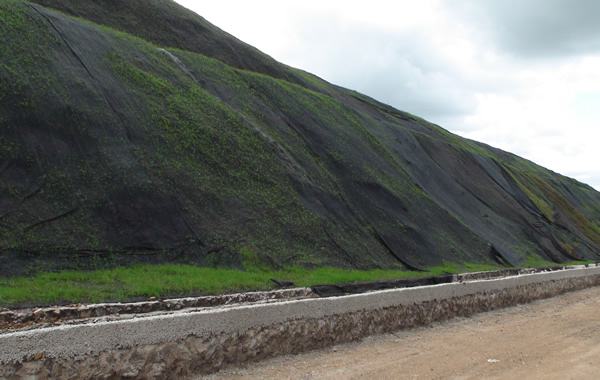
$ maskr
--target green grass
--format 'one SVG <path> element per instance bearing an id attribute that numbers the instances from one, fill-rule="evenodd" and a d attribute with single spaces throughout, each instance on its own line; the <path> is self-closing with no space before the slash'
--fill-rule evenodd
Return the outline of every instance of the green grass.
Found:
<path id="1" fill-rule="evenodd" d="M 538 256 L 528 256 L 525 262 L 523 263 L 523 267 L 532 268 L 541 268 L 561 266 L 580 265 L 592 264 L 595 261 L 589 260 L 571 261 L 558 264 L 554 262 L 546 260 Z"/>
<path id="2" fill-rule="evenodd" d="M 92 302 L 132 300 L 138 298 L 220 294 L 239 291 L 266 290 L 274 288 L 271 279 L 291 281 L 298 286 L 306 286 L 387 280 L 419 278 L 466 272 L 493 271 L 501 268 L 492 264 L 469 263 L 462 265 L 448 263 L 420 272 L 401 270 L 386 270 L 382 269 L 362 270 L 355 270 L 327 267 L 311 269 L 296 267 L 277 271 L 261 269 L 257 267 L 247 270 L 212 268 L 184 265 L 169 264 L 161 265 L 144 265 L 92 271 L 67 271 L 38 274 L 32 277 L 20 277 L 0 279 L 0 307 L 11 307 L 29 305 L 45 305 L 69 302 Z M 523 267 L 550 267 L 558 264 L 538 259 L 530 258 Z M 577 261 L 561 265 L 587 264 L 591 261 Z"/>
<path id="3" fill-rule="evenodd" d="M 352 270 L 327 267 L 315 269 L 307 269 L 297 267 L 279 271 L 270 271 L 257 269 L 245 270 L 210 268 L 187 265 L 168 265 L 142 265 L 130 267 L 91 271 L 67 271 L 39 274 L 32 277 L 21 277 L 0 279 L 0 306 L 6 307 L 18 305 L 44 305 L 65 302 L 81 302 L 120 301 L 142 297 L 180 296 L 194 294 L 216 294 L 228 292 L 271 289 L 275 286 L 269 279 L 293 281 L 297 286 L 308 286 L 322 284 L 335 284 L 368 281 L 415 278 L 467 271 L 491 270 L 497 268 L 490 265 L 467 264 L 463 267 L 456 265 L 447 265 L 431 268 L 425 272 L 417 272 L 401 270 Z"/>
<path id="4" fill-rule="evenodd" d="M 229 292 L 267 290 L 275 287 L 271 279 L 291 281 L 297 286 L 306 286 L 418 278 L 468 272 L 491 271 L 502 268 L 492 264 L 465 263 L 461 265 L 453 263 L 445 263 L 422 272 L 399 270 L 374 269 L 370 270 L 356 270 L 328 267 L 310 269 L 297 267 L 276 271 L 250 265 L 251 269 L 245 270 L 201 267 L 190 265 L 169 264 L 159 265 L 142 265 L 92 271 L 67 271 L 38 274 L 32 277 L 20 277 L 0 279 L 0 307 L 10 307 L 32 305 L 40 306 L 60 303 L 116 301 L 124 301 L 138 298 L 222 294 Z M 531 257 L 524 263 L 523 267 L 550 267 L 558 264 Z M 567 262 L 559 265 L 579 265 L 593 263 L 590 261 Z"/>

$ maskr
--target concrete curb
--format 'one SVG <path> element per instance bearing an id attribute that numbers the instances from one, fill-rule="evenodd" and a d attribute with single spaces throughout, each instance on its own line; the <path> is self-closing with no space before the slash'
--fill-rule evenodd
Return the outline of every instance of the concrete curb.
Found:
<path id="1" fill-rule="evenodd" d="M 141 378 L 150 376 L 147 370 L 153 361 L 157 361 L 156 352 L 168 347 L 181 362 L 187 354 L 194 366 L 178 364 L 187 371 L 207 373 L 231 364 L 236 364 L 282 353 L 296 352 L 360 338 L 373 333 L 385 332 L 394 327 L 402 328 L 522 303 L 600 284 L 600 267 L 590 267 L 493 279 L 451 283 L 429 286 L 386 290 L 346 296 L 325 298 L 313 298 L 273 303 L 217 308 L 191 312 L 183 310 L 168 314 L 147 316 L 125 320 L 61 326 L 9 333 L 0 335 L 0 377 L 13 375 L 24 370 L 45 371 L 59 377 L 86 368 L 94 368 L 89 378 L 96 377 L 101 371 L 99 358 L 106 357 L 105 372 L 120 377 L 126 370 Z M 132 353 L 146 352 L 147 356 L 132 370 Z M 167 377 L 174 372 L 170 370 L 157 377 Z M 180 352 L 184 345 L 186 354 Z"/>

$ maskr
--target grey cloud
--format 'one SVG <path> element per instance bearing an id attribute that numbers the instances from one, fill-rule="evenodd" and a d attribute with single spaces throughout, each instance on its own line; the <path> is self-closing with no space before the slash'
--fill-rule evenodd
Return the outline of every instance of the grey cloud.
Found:
<path id="1" fill-rule="evenodd" d="M 475 105 L 474 97 L 453 83 L 453 79 L 441 73 L 411 77 L 411 72 L 418 71 L 418 67 L 399 64 L 399 65 L 382 68 L 362 77 L 359 80 L 348 78 L 348 86 L 351 81 L 356 90 L 369 94 L 377 94 L 378 100 L 391 104 L 398 108 L 439 122 L 444 119 L 463 115 L 471 111 Z"/>
<path id="2" fill-rule="evenodd" d="M 515 55 L 528 58 L 545 58 L 567 56 L 600 51 L 600 0 L 476 0 L 463 2 L 461 6 L 447 8 L 461 13 L 467 23 L 471 23 L 490 35 L 499 48 L 506 50 Z"/>
<path id="3" fill-rule="evenodd" d="M 304 43 L 296 48 L 292 60 L 296 65 L 322 76 L 331 82 L 363 92 L 398 108 L 438 122 L 470 112 L 475 105 L 475 99 L 472 91 L 465 85 L 468 81 L 458 67 L 454 66 L 439 54 L 428 38 L 418 30 L 392 32 L 366 26 L 348 25 L 336 21 L 329 16 L 312 16 L 309 28 L 298 25 Z"/>

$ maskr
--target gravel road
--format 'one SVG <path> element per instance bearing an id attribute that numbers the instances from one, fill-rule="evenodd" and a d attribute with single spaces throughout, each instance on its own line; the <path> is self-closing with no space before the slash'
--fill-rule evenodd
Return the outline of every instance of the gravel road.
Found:
<path id="1" fill-rule="evenodd" d="M 225 371 L 211 377 L 215 379 L 467 379 L 598 379 L 600 372 L 600 288 L 592 288 L 542 301 L 431 326 L 367 339 L 359 343 L 344 345 L 300 355 L 281 357 L 239 369 Z"/>

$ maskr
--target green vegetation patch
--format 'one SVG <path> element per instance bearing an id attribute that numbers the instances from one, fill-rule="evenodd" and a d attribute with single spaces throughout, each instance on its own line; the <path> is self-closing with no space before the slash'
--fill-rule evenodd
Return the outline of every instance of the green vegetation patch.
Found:
<path id="1" fill-rule="evenodd" d="M 424 272 L 376 269 L 368 270 L 354 270 L 328 267 L 309 269 L 297 267 L 276 271 L 263 270 L 256 268 L 245 270 L 200 267 L 189 265 L 168 265 L 145 265 L 93 271 L 67 271 L 39 274 L 32 277 L 23 277 L 0 279 L 0 306 L 5 307 L 19 305 L 43 305 L 67 302 L 86 302 L 121 301 L 144 297 L 183 296 L 193 294 L 220 294 L 229 292 L 272 289 L 274 285 L 271 279 L 291 281 L 298 286 L 304 286 L 416 278 L 469 271 L 478 271 L 499 269 L 493 265 L 467 264 L 463 266 L 451 264 L 431 268 Z"/>
<path id="2" fill-rule="evenodd" d="M 546 260 L 538 256 L 528 256 L 524 263 L 523 262 L 523 267 L 538 268 L 544 268 L 561 266 L 582 265 L 592 264 L 595 261 L 589 260 L 571 261 L 558 264 L 554 262 Z"/>
<path id="3" fill-rule="evenodd" d="M 421 272 L 402 270 L 386 270 L 382 269 L 356 270 L 328 267 L 310 269 L 297 267 L 275 271 L 262 269 L 258 266 L 251 265 L 251 270 L 242 270 L 169 264 L 161 265 L 144 265 L 92 271 L 67 271 L 39 274 L 32 277 L 0 278 L 0 307 L 9 307 L 29 305 L 45 305 L 61 303 L 123 301 L 139 298 L 221 294 L 242 291 L 270 290 L 275 287 L 271 279 L 291 281 L 297 286 L 304 287 L 319 285 L 344 284 L 348 283 L 421 278 L 449 274 L 499 270 L 499 265 L 471 263 L 462 264 L 446 263 Z M 552 267 L 558 264 L 532 256 L 524 263 L 524 267 Z M 574 261 L 560 265 L 579 265 L 592 263 L 590 261 Z"/>

